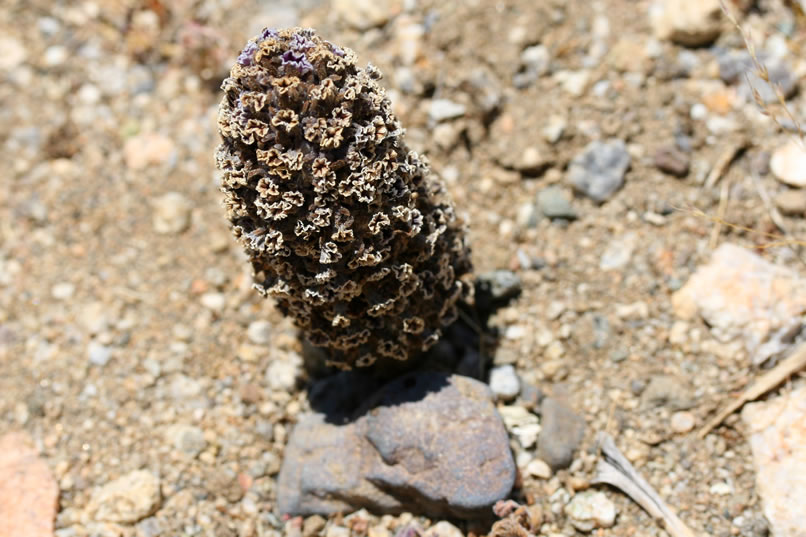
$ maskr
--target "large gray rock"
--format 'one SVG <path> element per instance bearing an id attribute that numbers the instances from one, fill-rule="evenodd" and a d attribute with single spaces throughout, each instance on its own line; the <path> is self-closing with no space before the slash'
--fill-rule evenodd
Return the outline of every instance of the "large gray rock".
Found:
<path id="1" fill-rule="evenodd" d="M 302 515 L 348 512 L 363 508 L 378 513 L 418 512 L 433 517 L 478 518 L 488 516 L 493 504 L 508 495 L 513 485 L 516 471 L 504 425 L 493 404 L 490 391 L 483 383 L 464 377 L 431 372 L 417 372 L 400 378 L 381 388 L 343 424 L 339 411 L 334 419 L 321 413 L 304 415 L 292 433 L 278 481 L 278 506 L 281 514 Z"/>

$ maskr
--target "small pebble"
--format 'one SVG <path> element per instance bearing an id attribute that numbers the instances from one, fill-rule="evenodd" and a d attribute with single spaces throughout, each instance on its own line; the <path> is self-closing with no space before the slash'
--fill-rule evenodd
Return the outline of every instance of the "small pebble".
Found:
<path id="1" fill-rule="evenodd" d="M 124 146 L 124 158 L 128 167 L 134 170 L 142 170 L 151 165 L 159 165 L 168 163 L 176 158 L 176 149 L 174 141 L 165 135 L 153 134 L 141 134 L 127 140 Z"/>
<path id="2" fill-rule="evenodd" d="M 558 142 L 562 137 L 567 127 L 567 121 L 565 117 L 557 115 L 553 115 L 548 118 L 548 120 L 542 131 L 543 136 L 549 143 L 554 144 Z"/>
<path id="3" fill-rule="evenodd" d="M 301 358 L 296 353 L 290 353 L 285 359 L 278 359 L 270 363 L 266 372 L 266 379 L 267 383 L 272 390 L 285 391 L 291 391 L 296 386 L 296 382 L 301 365 Z"/>
<path id="4" fill-rule="evenodd" d="M 544 461 L 540 459 L 533 459 L 526 467 L 526 473 L 531 476 L 536 478 L 545 480 L 550 479 L 552 475 L 552 471 L 549 465 Z"/>
<path id="5" fill-rule="evenodd" d="M 316 537 L 326 525 L 327 521 L 325 518 L 319 515 L 314 515 L 305 519 L 302 530 L 302 537 Z"/>
<path id="6" fill-rule="evenodd" d="M 711 494 L 722 496 L 733 494 L 734 490 L 732 486 L 727 483 L 723 482 L 719 482 L 711 486 L 709 490 Z"/>
<path id="7" fill-rule="evenodd" d="M 565 507 L 564 512 L 569 518 L 572 525 L 580 531 L 589 532 L 597 528 L 609 528 L 614 526 L 617 512 L 615 505 L 604 493 L 596 491 L 586 491 L 575 495 Z"/>
<path id="8" fill-rule="evenodd" d="M 137 537 L 160 537 L 163 533 L 163 529 L 157 517 L 149 517 L 139 522 L 135 527 Z"/>
<path id="9" fill-rule="evenodd" d="M 569 199 L 561 188 L 552 186 L 544 189 L 539 192 L 537 196 L 537 205 L 540 213 L 551 219 L 559 219 L 574 220 L 578 216 Z"/>
<path id="10" fill-rule="evenodd" d="M 646 382 L 640 379 L 633 379 L 630 383 L 630 390 L 633 395 L 640 396 L 643 392 L 646 387 Z"/>
<path id="11" fill-rule="evenodd" d="M 9 70 L 19 66 L 26 60 L 27 54 L 26 46 L 18 40 L 10 37 L 3 36 L 5 37 L 0 37 L 0 50 L 4 51 L 0 57 L 0 70 Z"/>
<path id="12" fill-rule="evenodd" d="M 267 321 L 254 321 L 247 327 L 247 336 L 252 343 L 259 345 L 264 345 L 270 342 L 272 333 L 271 330 L 271 324 Z"/>
<path id="13" fill-rule="evenodd" d="M 110 320 L 108 314 L 108 306 L 99 301 L 93 302 L 84 307 L 80 314 L 79 320 L 86 330 L 91 334 L 98 334 L 106 330 L 110 324 Z"/>
<path id="14" fill-rule="evenodd" d="M 423 533 L 423 537 L 463 537 L 463 533 L 455 526 L 449 522 L 445 521 L 439 521 Z"/>
<path id="15" fill-rule="evenodd" d="M 650 13 L 651 21 L 656 37 L 689 47 L 698 47 L 710 44 L 718 37 L 721 31 L 721 13 L 719 0 L 665 0 L 657 3 Z"/>
<path id="16" fill-rule="evenodd" d="M 555 471 L 569 467 L 573 461 L 574 454 L 579 447 L 584 437 L 585 427 L 585 420 L 573 410 L 558 400 L 552 397 L 545 397 L 541 403 L 540 412 L 542 428 L 537 456 L 544 461 Z"/>
<path id="17" fill-rule="evenodd" d="M 477 282 L 477 296 L 483 300 L 485 299 L 497 303 L 506 301 L 518 295 L 521 291 L 522 286 L 521 279 L 517 274 L 508 270 L 500 269 L 491 272 L 485 273 L 479 276 Z"/>
<path id="18" fill-rule="evenodd" d="M 364 31 L 386 24 L 390 19 L 394 15 L 399 11 L 399 4 L 397 0 L 334 0 L 332 7 L 333 11 L 339 19 L 355 30 Z"/>
<path id="19" fill-rule="evenodd" d="M 72 283 L 66 282 L 62 282 L 54 285 L 51 289 L 51 296 L 58 300 L 64 300 L 68 299 L 72 297 L 75 291 L 75 287 Z"/>
<path id="20" fill-rule="evenodd" d="M 567 375 L 567 369 L 563 361 L 559 359 L 554 359 L 550 360 L 547 360 L 541 363 L 540 369 L 547 381 L 556 381 L 563 380 Z M 558 342 L 556 341 L 549 345 L 553 345 Z M 551 355 L 555 355 L 554 351 Z"/>
<path id="21" fill-rule="evenodd" d="M 535 445 L 541 430 L 538 417 L 523 406 L 499 406 L 498 411 L 507 428 L 518 441 L 524 449 L 529 449 Z"/>
<path id="22" fill-rule="evenodd" d="M 647 386 L 642 395 L 642 403 L 645 407 L 650 408 L 660 406 L 665 406 L 673 410 L 685 410 L 694 406 L 694 399 L 691 390 L 687 384 L 676 376 L 660 374 L 651 377 Z"/>
<path id="23" fill-rule="evenodd" d="M 616 139 L 605 141 L 594 141 L 588 144 L 583 151 L 575 156 L 569 165 L 567 177 L 571 185 L 578 191 L 593 200 L 600 203 L 604 202 L 611 198 L 623 185 L 626 172 L 630 165 L 631 158 L 623 141 Z"/>
<path id="24" fill-rule="evenodd" d="M 351 533 L 349 528 L 342 526 L 336 525 L 332 525 L 327 528 L 325 533 L 325 537 L 350 537 Z"/>
<path id="25" fill-rule="evenodd" d="M 675 433 L 684 434 L 689 432 L 694 428 L 696 420 L 693 414 L 687 411 L 680 411 L 675 413 L 671 416 L 670 423 L 671 428 Z"/>
<path id="26" fill-rule="evenodd" d="M 221 293 L 212 292 L 210 293 L 206 293 L 201 296 L 201 302 L 203 306 L 215 312 L 219 312 L 223 310 L 226 304 L 226 299 L 225 295 Z"/>
<path id="27" fill-rule="evenodd" d="M 604 271 L 617 270 L 622 269 L 628 265 L 637 246 L 639 241 L 638 235 L 632 231 L 625 234 L 612 238 L 607 245 L 600 259 L 599 268 Z"/>
<path id="28" fill-rule="evenodd" d="M 429 117 L 432 122 L 436 123 L 460 117 L 464 115 L 466 111 L 466 107 L 464 105 L 445 99 L 434 99 L 429 106 Z"/>
<path id="29" fill-rule="evenodd" d="M 587 70 L 581 70 L 577 71 L 558 71 L 555 75 L 555 79 L 559 82 L 563 89 L 573 97 L 580 97 L 584 95 L 590 82 L 591 73 Z"/>
<path id="30" fill-rule="evenodd" d="M 564 347 L 560 341 L 554 340 L 547 346 L 544 352 L 544 356 L 549 362 L 546 363 L 554 363 L 558 362 L 560 358 L 564 355 L 565 351 Z"/>
<path id="31" fill-rule="evenodd" d="M 508 401 L 514 399 L 520 391 L 520 383 L 516 371 L 512 365 L 504 365 L 495 367 L 490 370 L 489 381 L 489 385 L 492 392 L 501 400 Z"/>
<path id="32" fill-rule="evenodd" d="M 683 177 L 687 175 L 690 167 L 690 159 L 686 154 L 672 146 L 663 146 L 655 153 L 654 162 L 655 166 L 662 172 L 678 177 Z"/>
<path id="33" fill-rule="evenodd" d="M 183 400 L 192 398 L 200 394 L 202 390 L 202 385 L 196 380 L 184 375 L 179 375 L 171 382 L 169 390 L 172 397 L 177 400 Z"/>
<path id="34" fill-rule="evenodd" d="M 195 457 L 205 449 L 207 445 L 203 431 L 197 427 L 183 424 L 176 424 L 168 427 L 165 431 L 165 438 L 174 448 L 191 457 Z"/>
<path id="35" fill-rule="evenodd" d="M 764 64 L 772 85 L 758 76 L 754 70 L 749 71 L 741 78 L 742 82 L 738 93 L 748 102 L 755 103 L 758 96 L 764 104 L 769 104 L 779 103 L 778 88 L 785 100 L 796 94 L 798 87 L 798 77 L 794 75 L 790 69 L 785 63 L 778 61 L 768 61 Z"/>
<path id="36" fill-rule="evenodd" d="M 806 214 L 806 190 L 788 190 L 778 194 L 775 198 L 775 203 L 778 208 L 784 215 L 793 216 L 801 216 Z"/>
<path id="37" fill-rule="evenodd" d="M 46 49 L 44 55 L 44 62 L 47 67 L 55 67 L 63 64 L 69 56 L 69 52 L 64 46 L 54 45 Z"/>
<path id="38" fill-rule="evenodd" d="M 130 524 L 138 521 L 152 514 L 158 508 L 160 500 L 160 483 L 158 478 L 150 472 L 145 470 L 136 470 L 108 483 L 96 491 L 93 495 L 87 512 L 93 513 L 95 520 L 107 522 Z"/>
<path id="39" fill-rule="evenodd" d="M 773 152 L 770 164 L 771 171 L 778 180 L 793 187 L 802 188 L 806 188 L 806 149 L 800 140 L 791 140 L 784 145 L 778 148 Z"/>
<path id="40" fill-rule="evenodd" d="M 106 365 L 111 357 L 112 352 L 111 348 L 101 344 L 101 343 L 95 341 L 91 341 L 88 346 L 88 357 L 91 364 L 101 367 Z"/>
<path id="41" fill-rule="evenodd" d="M 189 227 L 192 207 L 192 203 L 187 198 L 181 194 L 176 192 L 169 192 L 154 200 L 152 220 L 155 231 L 161 234 L 178 234 L 185 230 Z"/>

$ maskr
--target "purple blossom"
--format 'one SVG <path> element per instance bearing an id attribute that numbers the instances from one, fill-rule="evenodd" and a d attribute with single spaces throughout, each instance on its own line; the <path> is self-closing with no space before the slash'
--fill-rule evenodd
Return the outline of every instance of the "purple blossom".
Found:
<path id="1" fill-rule="evenodd" d="M 288 50 L 283 54 L 281 58 L 283 66 L 290 66 L 299 70 L 303 74 L 313 70 L 313 66 L 307 58 L 304 53 L 293 51 L 295 50 Z"/>
<path id="2" fill-rule="evenodd" d="M 345 53 L 344 52 L 341 48 L 332 43 L 328 41 L 324 41 L 330 46 L 332 52 L 338 56 L 343 57 Z"/>
<path id="3" fill-rule="evenodd" d="M 260 42 L 269 38 L 273 38 L 273 39 L 278 37 L 276 30 L 266 27 L 268 28 L 264 28 L 259 37 Z"/>
<path id="4" fill-rule="evenodd" d="M 303 52 L 311 48 L 315 48 L 315 44 L 309 37 L 302 35 L 298 34 L 294 34 L 291 40 L 290 46 L 292 50 L 299 52 Z"/>
<path id="5" fill-rule="evenodd" d="M 254 56 L 258 49 L 257 43 L 250 41 L 245 47 L 240 54 L 237 59 L 238 63 L 243 66 L 251 66 L 253 62 Z"/>

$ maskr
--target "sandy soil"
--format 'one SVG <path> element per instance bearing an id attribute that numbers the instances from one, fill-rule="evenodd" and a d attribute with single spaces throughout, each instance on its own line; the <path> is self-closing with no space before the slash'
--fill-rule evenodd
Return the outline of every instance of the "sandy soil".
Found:
<path id="1" fill-rule="evenodd" d="M 372 14 L 320 4 L 231 0 L 50 2 L 4 0 L 0 12 L 0 143 L 4 157 L 0 195 L 0 433 L 21 428 L 31 433 L 60 484 L 59 535 L 265 535 L 284 526 L 272 513 L 276 475 L 290 427 L 306 405 L 303 379 L 285 389 L 271 389 L 265 372 L 271 363 L 292 363 L 301 350 L 293 325 L 251 290 L 249 269 L 226 227 L 213 161 L 219 84 L 243 43 L 265 25 L 307 25 L 380 67 L 411 147 L 426 154 L 469 223 L 477 272 L 511 268 L 523 278 L 523 294 L 492 319 L 505 336 L 494 361 L 514 364 L 523 379 L 566 400 L 587 421 L 588 431 L 578 463 L 548 480 L 525 477 L 514 498 L 545 503 L 550 514 L 540 533 L 574 535 L 561 510 L 562 502 L 592 476 L 594 433 L 609 430 L 625 454 L 694 529 L 715 536 L 765 536 L 768 530 L 760 509 L 750 451 L 737 415 L 705 439 L 671 430 L 672 415 L 684 408 L 700 425 L 723 400 L 757 374 L 746 351 L 716 341 L 702 322 L 676 323 L 669 298 L 720 242 L 729 241 L 753 248 L 770 240 L 762 234 L 777 231 L 750 175 L 773 197 L 787 188 L 766 172 L 769 153 L 790 137 L 718 77 L 717 50 L 743 51 L 742 40 L 726 20 L 715 47 L 687 48 L 654 38 L 647 1 L 509 0 L 375 2 Z M 96 524 L 86 510 L 95 488 L 141 467 L 160 475 L 161 500 L 156 514 L 137 525 Z M 601 205 L 572 192 L 564 174 L 570 160 L 593 139 L 625 140 L 632 163 L 623 188 Z M 762 44 L 788 43 L 793 74 L 803 73 L 803 42 L 791 37 L 802 30 L 779 1 L 763 1 L 743 18 Z M 654 521 L 622 495 L 609 492 L 620 513 L 615 526 L 596 535 L 666 535 Z M 579 218 L 572 221 L 534 217 L 535 195 L 552 184 L 564 190 Z M 654 164 L 655 151 L 676 141 L 690 148 L 691 171 L 682 179 L 660 172 Z M 649 406 L 641 391 L 659 374 L 671 375 L 680 391 L 665 404 Z M 523 50 L 540 43 L 549 50 L 550 70 L 524 82 Z M 440 98 L 465 106 L 462 116 L 435 125 L 428 120 L 432 103 Z M 737 143 L 744 148 L 716 185 L 703 185 L 714 164 Z M 804 271 L 795 247 L 763 249 L 766 259 Z M 393 532 L 412 518 L 370 516 L 368 526 Z M 717 225 L 695 211 L 717 216 L 724 196 L 729 196 L 723 219 L 748 230 Z M 803 215 L 783 217 L 789 233 L 806 238 Z M 195 447 L 182 444 L 177 424 L 200 429 Z M 802 95 L 789 101 L 796 114 L 805 109 Z M 566 125 L 556 141 L 546 127 Z M 603 258 L 616 259 L 615 268 L 602 269 Z"/>

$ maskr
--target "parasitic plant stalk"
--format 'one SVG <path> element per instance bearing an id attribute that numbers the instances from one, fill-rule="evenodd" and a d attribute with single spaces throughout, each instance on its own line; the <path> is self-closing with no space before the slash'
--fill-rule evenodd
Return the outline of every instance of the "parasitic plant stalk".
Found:
<path id="1" fill-rule="evenodd" d="M 406 148 L 402 129 L 378 80 L 382 75 L 372 64 L 361 70 L 356 66 L 354 53 L 323 40 L 313 30 L 296 28 L 276 31 L 267 29 L 247 44 L 222 85 L 224 96 L 220 106 L 219 128 L 223 141 L 216 153 L 217 166 L 223 171 L 222 187 L 230 226 L 252 262 L 256 290 L 275 298 L 283 314 L 290 315 L 313 344 L 327 349 L 330 364 L 346 369 L 409 360 L 436 343 L 445 327 L 457 319 L 457 301 L 472 297 L 469 252 L 463 229 L 440 181 L 430 174 L 426 160 Z"/>

